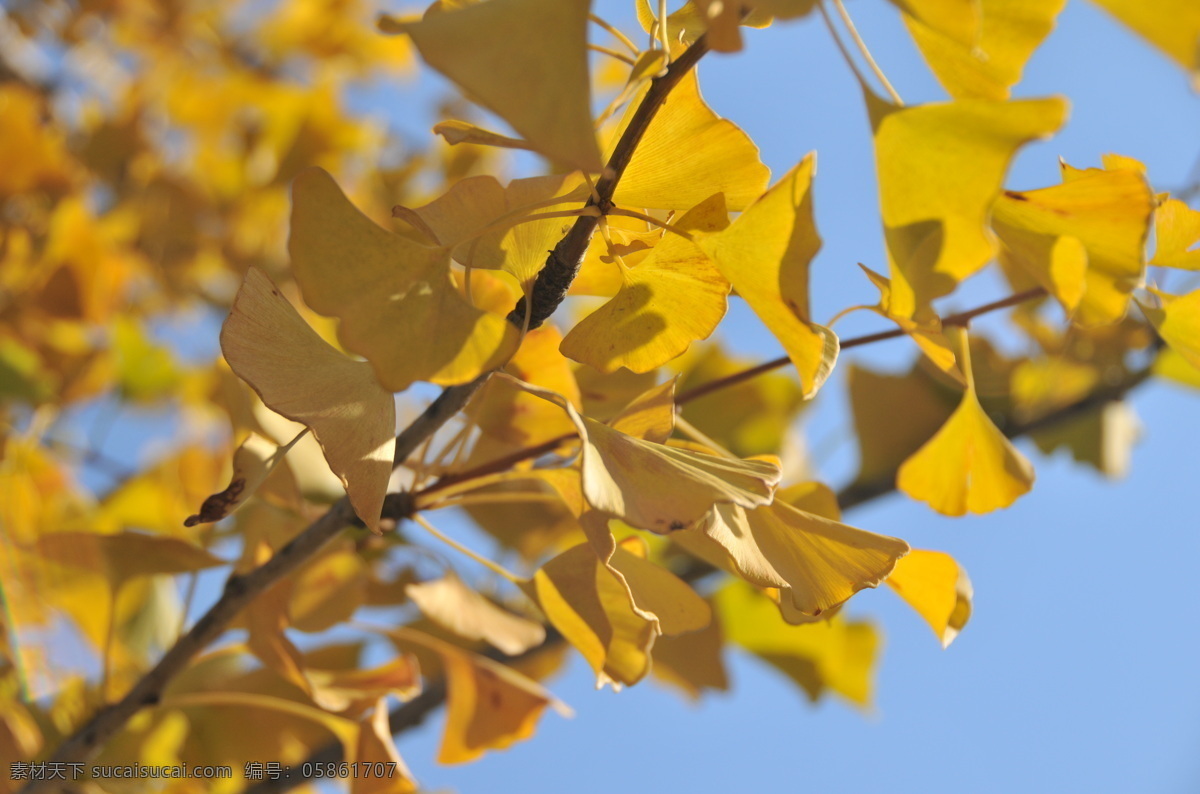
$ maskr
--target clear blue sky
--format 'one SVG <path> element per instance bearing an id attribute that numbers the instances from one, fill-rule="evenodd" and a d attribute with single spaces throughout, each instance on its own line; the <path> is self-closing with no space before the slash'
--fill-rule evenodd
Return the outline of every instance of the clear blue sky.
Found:
<path id="1" fill-rule="evenodd" d="M 886 633 L 873 713 L 866 715 L 833 698 L 813 708 L 789 681 L 743 654 L 729 653 L 734 691 L 692 705 L 652 682 L 618 693 L 593 690 L 591 673 L 577 655 L 550 687 L 578 712 L 573 721 L 547 715 L 533 740 L 459 768 L 434 764 L 442 717 L 399 742 L 401 751 L 424 786 L 471 792 L 554 793 L 771 791 L 836 792 L 882 788 L 890 792 L 1200 792 L 1200 610 L 1193 579 L 1200 541 L 1194 494 L 1200 472 L 1200 392 L 1153 384 L 1132 400 L 1146 427 L 1127 479 L 1111 483 L 1061 457 L 1046 459 L 1021 442 L 1037 467 L 1036 488 L 1011 509 L 983 517 L 948 520 L 901 496 L 891 496 L 846 516 L 857 525 L 953 553 L 969 570 L 977 592 L 973 621 L 949 650 L 942 651 L 926 626 L 888 591 L 856 596 L 848 612 L 876 620 Z M 746 53 L 707 57 L 701 68 L 701 87 L 712 105 L 750 132 L 775 176 L 817 149 L 816 212 L 825 246 L 813 269 L 814 315 L 826 319 L 844 306 L 874 299 L 854 262 L 885 269 L 867 121 L 856 85 L 817 18 L 748 34 Z M 1058 182 L 1058 156 L 1078 167 L 1097 166 L 1102 153 L 1118 152 L 1144 161 L 1158 190 L 1185 183 L 1200 149 L 1200 106 L 1182 71 L 1085 1 L 1071 0 L 1056 31 L 1031 62 L 1015 96 L 1068 95 L 1072 102 L 1071 121 L 1057 138 L 1026 148 L 1010 172 L 1010 188 L 1037 188 Z M 849 3 L 860 30 L 904 99 L 911 104 L 944 98 L 890 6 L 880 0 Z M 821 468 L 833 485 L 844 483 L 856 464 L 838 376 L 806 419 L 810 440 L 845 438 Z M 724 332 L 734 350 L 762 359 L 778 355 L 778 345 L 744 312 L 735 310 Z M 911 347 L 901 340 L 846 356 L 896 369 L 909 366 Z M 1001 285 L 985 278 L 947 303 L 962 308 L 1000 294 Z M 843 336 L 881 328 L 879 321 L 863 314 L 838 325 Z"/>

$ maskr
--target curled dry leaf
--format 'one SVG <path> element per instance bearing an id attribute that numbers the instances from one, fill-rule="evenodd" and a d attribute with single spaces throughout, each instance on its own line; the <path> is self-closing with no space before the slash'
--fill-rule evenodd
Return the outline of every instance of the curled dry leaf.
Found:
<path id="1" fill-rule="evenodd" d="M 201 523 L 216 522 L 226 517 L 252 496 L 300 437 L 299 435 L 286 445 L 280 446 L 252 432 L 235 452 L 233 459 L 233 472 L 229 485 L 222 491 L 206 498 L 197 514 L 189 516 L 184 522 L 184 526 L 191 527 Z"/>
<path id="2" fill-rule="evenodd" d="M 395 406 L 393 396 L 378 384 L 370 365 L 350 359 L 320 339 L 263 272 L 252 268 L 248 272 L 221 333 L 222 351 L 234 372 L 253 387 L 268 407 L 286 417 L 309 427 L 318 441 L 330 467 L 341 480 L 357 515 L 376 533 L 392 465 L 395 427 Z"/>
<path id="3" fill-rule="evenodd" d="M 472 589 L 451 571 L 442 578 L 417 584 L 409 584 L 405 589 L 408 596 L 430 620 L 464 639 L 482 640 L 510 656 L 515 656 L 545 641 L 545 630 L 542 625 L 501 608 Z"/>

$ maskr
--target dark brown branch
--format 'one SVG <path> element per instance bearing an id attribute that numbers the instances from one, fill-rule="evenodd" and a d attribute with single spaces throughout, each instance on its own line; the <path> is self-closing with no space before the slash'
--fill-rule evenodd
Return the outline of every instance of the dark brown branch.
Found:
<path id="1" fill-rule="evenodd" d="M 603 214 L 610 209 L 615 190 L 652 120 L 670 92 L 708 50 L 706 36 L 702 35 L 668 67 L 663 74 L 655 78 L 614 149 L 603 173 L 596 184 L 596 195 L 589 199 L 587 206 L 598 206 Z M 565 298 L 568 290 L 577 274 L 591 239 L 599 223 L 599 216 L 585 215 L 577 218 L 571 229 L 550 253 L 532 288 L 532 308 L 530 312 L 528 328 L 537 328 L 550 317 Z M 523 296 L 508 316 L 508 321 L 520 329 L 525 322 L 526 302 Z"/>
<path id="2" fill-rule="evenodd" d="M 260 567 L 244 575 L 231 576 L 221 597 L 120 700 L 104 708 L 61 745 L 48 761 L 71 763 L 86 761 L 140 710 L 158 702 L 167 683 L 224 630 L 250 601 L 315 555 L 333 537 L 355 519 L 347 501 L 343 498 Z M 614 151 L 606 169 L 596 186 L 604 210 L 647 127 L 669 92 L 708 50 L 702 36 L 670 66 L 665 74 L 655 79 Z M 551 254 L 544 271 L 553 269 L 544 280 L 540 275 L 534 288 L 530 327 L 535 327 L 551 315 L 562 300 L 582 260 L 599 219 L 581 217 Z M 472 382 L 446 388 L 411 425 L 397 436 L 393 464 L 398 466 L 464 406 L 491 374 L 486 372 Z M 48 790 L 47 781 L 33 781 L 22 789 L 25 794 Z M 522 304 L 516 325 L 523 321 L 524 308 Z"/>

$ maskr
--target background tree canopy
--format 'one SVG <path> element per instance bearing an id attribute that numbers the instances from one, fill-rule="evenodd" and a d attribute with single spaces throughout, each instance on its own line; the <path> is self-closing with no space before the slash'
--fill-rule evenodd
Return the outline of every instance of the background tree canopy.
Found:
<path id="1" fill-rule="evenodd" d="M 437 787 L 589 791 L 751 787 L 1186 790 L 1200 782 L 1196 618 L 1188 563 L 1200 552 L 1190 508 L 1200 380 L 1200 175 L 1196 174 L 1200 12 L 1189 0 L 1146 4 L 1124 0 L 742 1 L 443 0 L 426 9 L 332 0 L 221 4 L 122 2 L 6 3 L 0 29 L 0 580 L 0 756 L 3 790 L 279 791 L 309 785 L 378 793 Z"/>

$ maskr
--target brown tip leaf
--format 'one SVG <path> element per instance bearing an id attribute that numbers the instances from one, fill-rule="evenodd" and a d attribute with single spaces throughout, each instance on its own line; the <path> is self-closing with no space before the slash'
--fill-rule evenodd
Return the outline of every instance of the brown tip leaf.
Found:
<path id="1" fill-rule="evenodd" d="M 392 465 L 395 427 L 394 397 L 379 384 L 370 365 L 347 358 L 321 339 L 307 324 L 265 274 L 253 268 L 249 270 L 221 333 L 222 351 L 234 372 L 253 387 L 266 405 L 279 414 L 309 427 L 321 446 L 330 468 L 338 475 L 357 514 L 376 533 Z"/>

